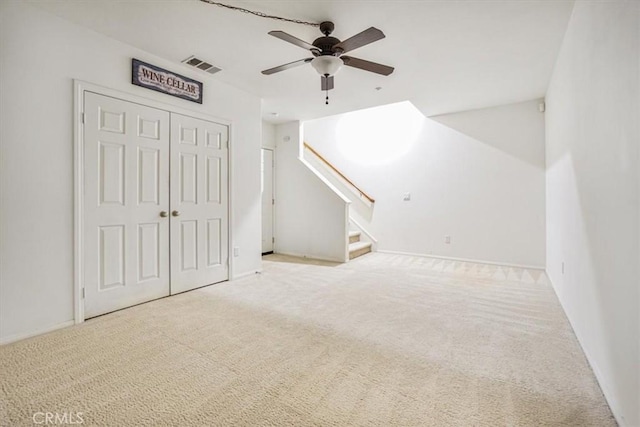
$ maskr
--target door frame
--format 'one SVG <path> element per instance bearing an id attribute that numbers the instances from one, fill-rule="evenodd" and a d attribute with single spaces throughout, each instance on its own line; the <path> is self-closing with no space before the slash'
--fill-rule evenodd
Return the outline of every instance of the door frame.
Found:
<path id="1" fill-rule="evenodd" d="M 260 150 L 267 150 L 272 152 L 272 195 L 274 202 L 272 205 L 272 235 L 274 240 L 272 244 L 272 253 L 276 253 L 276 245 L 275 241 L 276 235 L 276 205 L 277 201 L 276 194 L 276 152 L 275 148 L 262 146 Z"/>
<path id="2" fill-rule="evenodd" d="M 229 127 L 227 158 L 228 191 L 228 262 L 229 268 L 228 281 L 233 279 L 233 258 L 232 253 L 233 243 L 233 202 L 232 198 L 233 176 L 232 154 L 233 150 L 233 125 L 231 120 L 217 117 L 169 103 L 155 100 L 80 80 L 74 78 L 73 85 L 74 111 L 73 118 L 73 146 L 74 165 L 73 169 L 74 193 L 73 241 L 74 245 L 73 258 L 74 320 L 76 325 L 85 321 L 83 290 L 84 286 L 83 278 L 84 272 L 84 207 L 84 115 L 84 92 L 90 92 L 149 107 L 194 118 L 223 124 Z"/>

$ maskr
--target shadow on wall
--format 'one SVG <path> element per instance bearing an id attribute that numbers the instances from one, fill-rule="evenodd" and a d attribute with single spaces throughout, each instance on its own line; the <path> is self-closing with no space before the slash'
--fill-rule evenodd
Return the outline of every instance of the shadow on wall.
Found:
<path id="1" fill-rule="evenodd" d="M 521 103 L 456 113 L 434 116 L 429 118 L 476 140 L 492 146 L 501 151 L 541 169 L 545 169 L 545 153 L 538 142 L 544 140 L 544 126 L 531 126 L 531 116 L 522 113 L 538 107 L 535 104 L 543 103 L 542 99 Z M 532 143 L 522 143 L 514 144 L 514 141 L 522 141 L 524 137 Z M 544 114 L 540 113 L 540 122 L 544 123 Z M 509 123 L 509 126 L 504 126 L 504 123 Z"/>
<path id="2" fill-rule="evenodd" d="M 350 214 L 356 213 L 358 222 L 379 241 L 378 250 L 438 256 L 540 267 L 544 265 L 545 214 L 544 209 L 544 117 L 538 110 L 539 100 L 443 116 L 434 119 L 427 118 L 408 101 L 304 122 L 304 140 L 375 200 L 375 209 L 363 207 L 354 194 Z"/>

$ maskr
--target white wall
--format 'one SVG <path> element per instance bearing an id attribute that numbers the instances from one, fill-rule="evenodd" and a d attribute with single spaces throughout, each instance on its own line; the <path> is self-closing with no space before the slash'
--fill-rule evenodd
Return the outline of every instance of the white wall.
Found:
<path id="1" fill-rule="evenodd" d="M 0 5 L 0 145 L 0 341 L 4 342 L 55 327 L 73 320 L 73 82 L 75 78 L 232 121 L 232 228 L 233 245 L 240 248 L 240 256 L 234 259 L 233 275 L 260 270 L 260 146 L 261 142 L 260 99 L 217 82 L 205 74 L 192 72 L 179 64 L 171 63 L 63 20 L 24 3 L 3 1 Z M 204 105 L 199 105 L 130 85 L 132 56 L 189 76 L 204 82 Z"/>
<path id="2" fill-rule="evenodd" d="M 547 93 L 546 135 L 547 179 L 547 270 L 559 298 L 619 423 L 624 426 L 640 426 L 639 354 L 639 259 L 638 238 L 640 217 L 638 188 L 639 184 L 640 103 L 640 4 L 636 2 L 585 2 L 576 3 Z"/>
<path id="3" fill-rule="evenodd" d="M 300 123 L 296 121 L 276 126 L 276 203 L 275 252 L 279 253 L 333 261 L 344 262 L 347 255 L 346 251 L 348 227 L 348 201 L 299 159 L 301 134 Z"/>
<path id="4" fill-rule="evenodd" d="M 272 149 L 276 149 L 276 125 L 274 124 L 263 121 L 262 124 L 262 148 Z"/>
<path id="5" fill-rule="evenodd" d="M 353 181 L 376 200 L 365 227 L 377 238 L 379 250 L 421 254 L 531 266 L 545 266 L 544 117 L 538 110 L 538 100 L 523 103 L 426 118 L 409 104 L 398 104 L 310 121 L 304 124 L 304 139 Z M 417 127 L 411 136 L 404 131 L 415 126 L 417 122 Z M 403 201 L 403 193 L 410 193 L 411 201 Z M 451 244 L 445 244 L 445 236 L 451 236 Z"/>

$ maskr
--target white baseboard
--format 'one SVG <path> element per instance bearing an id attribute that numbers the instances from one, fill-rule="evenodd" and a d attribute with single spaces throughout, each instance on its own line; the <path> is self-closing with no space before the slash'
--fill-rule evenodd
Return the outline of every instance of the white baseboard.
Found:
<path id="1" fill-rule="evenodd" d="M 263 271 L 261 270 L 250 270 L 252 271 L 242 272 L 244 273 L 235 274 L 230 280 L 232 281 L 257 274 L 259 274 Z"/>
<path id="2" fill-rule="evenodd" d="M 603 394 L 617 422 L 620 427 L 635 427 L 628 424 L 622 416 L 622 412 L 618 403 L 614 398 L 610 388 L 607 384 L 601 371 L 596 363 L 583 343 L 583 340 L 575 328 L 572 320 L 568 315 L 563 300 L 560 295 L 550 276 L 546 270 L 545 273 L 561 306 L 566 318 L 567 319 L 578 342 L 586 358 L 588 363 L 591 368 Z"/>
<path id="3" fill-rule="evenodd" d="M 392 254 L 413 256 L 448 260 L 464 262 L 468 262 L 482 264 L 502 266 L 509 267 L 530 269 L 545 270 L 545 266 L 526 265 L 509 263 L 505 262 L 500 262 L 490 261 L 478 259 L 460 258 L 429 254 L 421 253 L 415 253 L 395 251 L 383 250 L 378 249 L 377 252 L 382 253 Z"/>
<path id="4" fill-rule="evenodd" d="M 74 320 L 70 320 L 65 322 L 49 327 L 41 329 L 31 332 L 23 334 L 16 334 L 0 339 L 0 345 L 8 344 L 29 338 L 40 335 L 48 333 L 56 330 L 71 326 L 75 324 Z"/>
<path id="5" fill-rule="evenodd" d="M 297 253 L 283 252 L 280 251 L 276 252 L 274 250 L 274 254 L 278 255 L 293 256 L 291 257 L 305 258 L 311 260 L 327 261 L 330 262 L 345 263 L 345 260 L 343 259 L 321 258 Z"/>

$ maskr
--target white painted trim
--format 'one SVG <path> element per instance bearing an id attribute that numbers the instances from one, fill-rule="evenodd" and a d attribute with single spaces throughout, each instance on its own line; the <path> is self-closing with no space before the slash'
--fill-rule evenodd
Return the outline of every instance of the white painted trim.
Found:
<path id="1" fill-rule="evenodd" d="M 273 195 L 274 199 L 273 212 L 273 233 L 274 241 L 272 246 L 272 250 L 275 254 L 278 243 L 277 226 L 276 216 L 277 217 L 278 196 L 277 181 L 277 147 L 273 147 Z"/>
<path id="2" fill-rule="evenodd" d="M 308 147 L 303 144 L 302 148 L 301 157 L 303 159 L 315 168 L 309 160 L 306 160 L 311 157 L 305 156 L 306 151 L 312 153 L 313 162 L 317 162 L 324 171 L 333 177 L 345 187 L 352 194 L 368 207 L 373 207 L 375 203 L 370 201 L 360 190 L 360 189 L 353 184 L 347 181 L 318 157 L 315 153 L 311 152 Z M 324 173 L 318 171 L 321 175 L 326 178 Z"/>
<path id="3" fill-rule="evenodd" d="M 275 148 L 262 146 L 261 149 L 262 150 L 272 151 L 272 197 L 274 202 L 272 204 L 272 235 L 273 239 L 272 246 L 272 252 L 275 253 L 277 240 L 276 235 L 276 205 L 277 201 L 276 192 L 276 152 Z M 264 177 L 262 175 L 261 179 Z"/>
<path id="4" fill-rule="evenodd" d="M 306 167 L 322 182 L 346 204 L 351 204 L 351 200 L 349 199 L 338 189 L 330 182 L 312 165 L 308 161 L 302 157 L 299 157 L 298 160 Z"/>
<path id="5" fill-rule="evenodd" d="M 183 106 L 144 97 L 84 81 L 80 80 L 74 80 L 74 87 L 77 86 L 81 89 L 80 92 L 88 91 L 122 100 L 139 104 L 149 107 L 179 114 L 207 121 L 211 121 L 229 126 L 233 123 L 230 119 L 214 116 L 195 110 L 187 108 Z"/>
<path id="6" fill-rule="evenodd" d="M 344 262 L 350 262 L 349 244 L 350 246 L 349 237 L 349 222 L 350 204 L 344 204 L 344 226 L 345 230 L 344 231 L 345 235 L 344 256 Z"/>
<path id="7" fill-rule="evenodd" d="M 604 378 L 601 371 L 595 361 L 591 356 L 584 344 L 565 308 L 563 300 L 546 269 L 545 271 L 548 279 L 561 306 L 566 318 L 567 319 L 578 342 L 592 370 L 600 388 L 607 402 L 616 421 L 620 427 L 633 427 L 627 424 L 625 420 L 621 419 L 622 411 L 617 401 L 613 399 L 613 393 L 611 393 L 610 388 Z"/>
<path id="8" fill-rule="evenodd" d="M 74 144 L 74 206 L 73 211 L 74 247 L 73 251 L 74 267 L 73 277 L 74 322 L 77 324 L 84 322 L 84 302 L 82 298 L 82 290 L 84 273 L 83 268 L 83 253 L 84 249 L 82 232 L 83 228 L 83 217 L 84 213 L 83 206 L 84 200 L 83 193 L 84 171 L 83 167 L 84 163 L 83 133 L 84 125 L 81 116 L 84 111 L 84 85 L 80 82 L 74 79 L 74 109 L 73 126 L 74 132 L 73 136 Z"/>
<path id="9" fill-rule="evenodd" d="M 231 120 L 213 116 L 176 105 L 155 100 L 128 93 L 80 80 L 74 79 L 73 83 L 74 99 L 74 116 L 73 120 L 74 132 L 73 140 L 74 144 L 74 237 L 74 275 L 74 322 L 78 324 L 84 322 L 84 301 L 82 297 L 83 277 L 83 218 L 84 214 L 83 205 L 84 172 L 83 168 L 84 150 L 83 132 L 84 126 L 80 115 L 85 113 L 84 102 L 84 92 L 90 92 L 149 107 L 198 119 L 219 123 L 229 127 L 228 146 L 227 152 L 228 160 L 228 252 L 229 256 L 228 271 L 228 281 L 233 277 L 233 226 L 232 222 L 233 206 L 232 200 L 233 172 L 232 151 L 234 136 L 234 128 Z"/>
<path id="10" fill-rule="evenodd" d="M 45 334 L 53 331 L 71 326 L 75 324 L 74 320 L 70 320 L 65 322 L 49 327 L 41 329 L 36 331 L 23 334 L 19 334 L 11 335 L 0 340 L 0 345 L 4 345 L 8 344 L 29 338 Z"/>
<path id="11" fill-rule="evenodd" d="M 378 241 L 373 235 L 358 222 L 353 217 L 349 216 L 349 221 L 353 223 L 361 232 L 363 232 L 372 243 L 372 251 L 377 251 L 377 247 Z"/>
<path id="12" fill-rule="evenodd" d="M 428 254 L 420 253 L 414 253 L 394 251 L 384 250 L 379 250 L 376 252 L 391 254 L 414 256 L 419 257 L 432 258 L 456 261 L 500 266 L 518 268 L 532 269 L 541 270 L 545 271 L 545 267 L 541 266 L 524 265 L 508 263 L 503 263 L 492 261 L 465 258 L 449 257 L 445 256 Z"/>
<path id="13" fill-rule="evenodd" d="M 234 274 L 235 264 L 233 253 L 234 241 L 232 230 L 233 230 L 233 217 L 234 209 L 232 203 L 232 189 L 234 185 L 233 174 L 233 170 L 234 170 L 232 162 L 233 141 L 235 140 L 235 134 L 234 136 L 235 129 L 232 123 L 229 121 L 225 123 L 229 126 L 228 133 L 227 160 L 227 192 L 228 190 L 227 198 L 228 204 L 227 208 L 228 220 L 228 280 L 231 280 Z"/>

